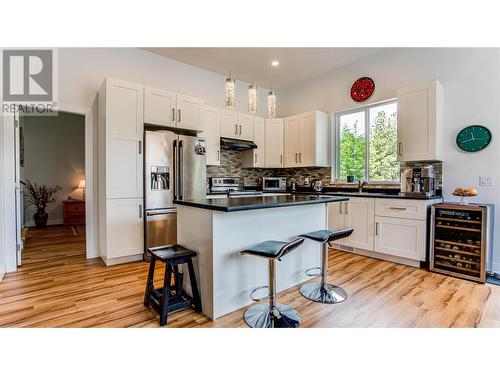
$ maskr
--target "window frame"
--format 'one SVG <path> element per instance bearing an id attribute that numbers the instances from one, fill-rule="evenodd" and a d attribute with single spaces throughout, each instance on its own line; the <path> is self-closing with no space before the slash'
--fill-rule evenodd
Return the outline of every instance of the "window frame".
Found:
<path id="1" fill-rule="evenodd" d="M 379 184 L 389 184 L 400 183 L 400 180 L 390 181 L 386 180 L 380 181 L 369 180 L 369 156 L 370 149 L 369 145 L 370 123 L 370 110 L 373 108 L 388 104 L 397 103 L 397 98 L 391 98 L 385 100 L 344 110 L 338 111 L 334 113 L 333 136 L 334 138 L 332 143 L 334 146 L 334 152 L 332 152 L 332 161 L 331 182 L 339 181 L 346 182 L 345 180 L 340 180 L 340 117 L 343 115 L 347 115 L 358 112 L 364 112 L 365 118 L 365 134 L 366 138 L 365 147 L 365 174 L 363 181 L 371 182 Z"/>

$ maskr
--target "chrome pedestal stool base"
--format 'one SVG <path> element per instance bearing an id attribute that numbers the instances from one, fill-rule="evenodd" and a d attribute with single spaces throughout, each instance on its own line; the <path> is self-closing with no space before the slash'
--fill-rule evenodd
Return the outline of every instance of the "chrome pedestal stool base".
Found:
<path id="1" fill-rule="evenodd" d="M 300 291 L 301 295 L 308 299 L 312 301 L 330 304 L 334 304 L 342 302 L 346 300 L 348 296 L 344 289 L 340 287 L 334 285 L 323 283 L 311 283 L 300 286 Z"/>
<path id="2" fill-rule="evenodd" d="M 301 318 L 296 310 L 287 305 L 281 304 L 276 304 L 273 309 L 269 303 L 261 303 L 263 304 L 258 304 L 246 310 L 244 315 L 244 319 L 247 325 L 253 328 L 296 328 L 301 322 Z"/>

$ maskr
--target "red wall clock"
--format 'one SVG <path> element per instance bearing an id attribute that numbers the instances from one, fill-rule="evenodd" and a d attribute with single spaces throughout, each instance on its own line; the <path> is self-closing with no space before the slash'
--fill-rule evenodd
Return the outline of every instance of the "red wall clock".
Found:
<path id="1" fill-rule="evenodd" d="M 375 83 L 371 78 L 367 77 L 362 77 L 357 80 L 351 87 L 351 97 L 354 101 L 358 102 L 362 102 L 370 98 L 374 91 L 375 87 Z"/>

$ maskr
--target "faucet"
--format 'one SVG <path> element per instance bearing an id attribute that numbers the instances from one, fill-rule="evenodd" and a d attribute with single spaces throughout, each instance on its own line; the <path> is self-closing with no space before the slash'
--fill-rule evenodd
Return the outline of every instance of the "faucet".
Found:
<path id="1" fill-rule="evenodd" d="M 363 181 L 362 184 L 360 180 L 359 182 L 359 188 L 358 188 L 360 193 L 361 193 L 364 187 L 364 186 L 368 185 L 368 181 Z"/>

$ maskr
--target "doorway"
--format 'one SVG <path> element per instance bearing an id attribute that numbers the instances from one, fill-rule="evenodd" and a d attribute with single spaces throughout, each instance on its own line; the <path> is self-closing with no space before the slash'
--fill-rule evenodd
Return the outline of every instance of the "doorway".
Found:
<path id="1" fill-rule="evenodd" d="M 63 257 L 70 251 L 63 245 L 71 243 L 71 255 L 86 257 L 86 217 L 85 192 L 86 188 L 85 167 L 85 115 L 66 112 L 59 112 L 57 116 L 25 116 L 21 113 L 15 131 L 15 142 L 16 182 L 19 187 L 16 192 L 16 212 L 17 262 L 18 266 L 26 262 L 46 261 L 52 257 Z"/>

